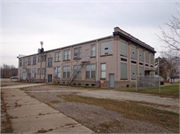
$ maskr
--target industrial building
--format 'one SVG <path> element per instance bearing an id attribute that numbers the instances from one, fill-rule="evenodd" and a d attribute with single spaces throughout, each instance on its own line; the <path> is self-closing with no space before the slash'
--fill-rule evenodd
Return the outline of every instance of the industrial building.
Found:
<path id="1" fill-rule="evenodd" d="M 38 53 L 26 56 L 18 56 L 19 62 L 18 75 L 20 81 L 39 82 L 51 83 L 60 84 L 66 84 L 88 86 L 94 86 L 116 88 L 128 88 L 135 87 L 136 77 L 139 76 L 146 75 L 144 76 L 154 75 L 154 59 L 156 51 L 150 46 L 117 27 L 115 27 L 112 35 L 105 37 L 80 43 L 65 47 L 49 50 L 45 52 L 43 48 L 39 49 Z"/>

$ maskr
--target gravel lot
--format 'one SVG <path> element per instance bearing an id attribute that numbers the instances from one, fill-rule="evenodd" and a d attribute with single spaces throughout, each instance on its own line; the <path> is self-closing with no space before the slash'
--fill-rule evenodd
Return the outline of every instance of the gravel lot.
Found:
<path id="1" fill-rule="evenodd" d="M 85 126 L 96 132 L 117 133 L 166 133 L 170 132 L 166 129 L 156 124 L 153 124 L 149 122 L 134 120 L 126 118 L 122 114 L 112 111 L 103 108 L 99 106 L 91 105 L 83 103 L 73 102 L 68 102 L 63 99 L 64 98 L 58 97 L 56 96 L 58 95 L 62 96 L 65 95 L 72 95 L 72 94 L 85 96 L 90 97 L 103 98 L 107 98 L 126 101 L 143 101 L 151 103 L 155 103 L 163 105 L 166 104 L 166 107 L 169 106 L 170 110 L 176 109 L 177 111 L 178 107 L 178 104 L 179 100 L 171 98 L 160 97 L 151 95 L 145 95 L 134 93 L 123 92 L 107 90 L 86 90 L 82 88 L 76 87 L 59 86 L 55 86 L 49 85 L 51 86 L 34 87 L 26 89 L 27 94 L 45 103 L 62 112 L 66 115 L 76 120 Z M 154 104 L 153 107 L 155 106 Z"/>

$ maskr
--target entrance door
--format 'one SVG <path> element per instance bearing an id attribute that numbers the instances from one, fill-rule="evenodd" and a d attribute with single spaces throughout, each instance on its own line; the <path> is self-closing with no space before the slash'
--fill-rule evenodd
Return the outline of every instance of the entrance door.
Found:
<path id="1" fill-rule="evenodd" d="M 51 83 L 52 81 L 52 74 L 48 74 L 48 83 Z"/>
<path id="2" fill-rule="evenodd" d="M 88 61 L 89 61 L 89 49 L 86 49 L 85 60 Z"/>
<path id="3" fill-rule="evenodd" d="M 109 86 L 110 88 L 114 88 L 114 74 L 109 74 Z"/>

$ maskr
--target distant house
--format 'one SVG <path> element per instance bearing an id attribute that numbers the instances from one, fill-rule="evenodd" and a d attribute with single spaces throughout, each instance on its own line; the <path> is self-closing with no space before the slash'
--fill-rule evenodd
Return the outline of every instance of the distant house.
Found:
<path id="1" fill-rule="evenodd" d="M 44 51 L 44 49 L 40 49 L 37 53 L 31 55 L 18 57 L 19 59 L 19 79 L 28 81 L 33 82 L 40 82 L 66 84 L 78 85 L 107 87 L 114 88 L 119 88 L 134 87 L 136 80 L 136 75 L 154 75 L 154 72 L 150 72 L 154 69 L 154 59 L 156 51 L 150 46 L 131 35 L 117 27 L 115 27 L 112 35 L 105 37 L 80 43 L 65 47 L 54 49 L 48 51 Z"/>

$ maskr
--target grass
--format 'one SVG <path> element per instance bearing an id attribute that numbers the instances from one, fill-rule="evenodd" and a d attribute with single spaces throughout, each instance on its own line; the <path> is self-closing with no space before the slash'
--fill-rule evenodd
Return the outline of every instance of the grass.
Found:
<path id="1" fill-rule="evenodd" d="M 179 98 L 179 85 L 167 85 L 169 86 L 165 86 L 161 87 L 161 93 L 159 93 L 159 88 L 148 89 L 146 90 L 141 90 L 137 91 L 137 93 L 145 93 L 159 95 L 163 97 L 163 96 L 170 97 Z M 136 90 L 137 89 L 124 89 L 126 90 L 122 90 L 120 91 L 132 92 L 136 92 Z"/>
<path id="2" fill-rule="evenodd" d="M 168 129 L 173 132 L 178 132 L 179 130 L 179 114 L 176 113 L 163 110 L 156 109 L 151 107 L 139 105 L 134 102 L 116 101 L 117 100 L 105 99 L 101 99 L 89 97 L 85 97 L 73 95 L 64 95 L 63 98 L 64 99 L 67 101 L 72 102 L 78 102 L 83 103 L 100 106 L 108 110 L 110 110 L 118 112 L 124 115 L 124 117 L 137 120 L 150 122 L 156 124 L 158 124 Z M 108 125 L 106 124 L 107 126 L 105 127 L 108 127 Z"/>
<path id="3" fill-rule="evenodd" d="M 58 100 L 53 100 L 49 103 L 53 103 L 55 104 L 62 103 Z"/>

